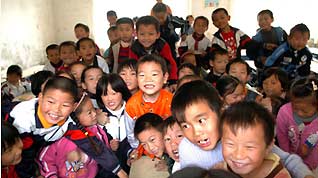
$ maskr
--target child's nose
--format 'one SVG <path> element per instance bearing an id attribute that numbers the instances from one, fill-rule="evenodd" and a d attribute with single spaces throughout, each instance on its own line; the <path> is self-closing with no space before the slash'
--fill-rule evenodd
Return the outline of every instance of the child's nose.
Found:
<path id="1" fill-rule="evenodd" d="M 235 159 L 240 160 L 244 159 L 245 157 L 245 153 L 244 149 L 240 147 L 236 147 L 235 151 L 234 149 L 234 154 L 233 154 Z"/>

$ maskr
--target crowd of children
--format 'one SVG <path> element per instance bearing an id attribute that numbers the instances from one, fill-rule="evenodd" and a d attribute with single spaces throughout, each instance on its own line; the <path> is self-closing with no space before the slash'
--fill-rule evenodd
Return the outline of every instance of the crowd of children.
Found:
<path id="1" fill-rule="evenodd" d="M 145 175 L 147 171 L 160 172 L 172 178 L 183 177 L 199 177 L 290 178 L 313 178 L 318 176 L 318 81 L 316 76 L 310 72 L 312 55 L 306 46 L 311 33 L 305 24 L 297 24 L 290 31 L 289 35 L 280 27 L 272 27 L 273 13 L 269 10 L 262 10 L 257 16 L 260 28 L 252 38 L 229 24 L 230 16 L 225 8 L 218 8 L 212 12 L 211 20 L 218 29 L 211 40 L 205 36 L 210 20 L 203 16 L 187 16 L 187 22 L 173 16 L 166 5 L 159 1 L 152 9 L 152 16 L 142 16 L 135 22 L 127 17 L 118 18 L 115 11 L 106 12 L 111 27 L 107 31 L 111 44 L 102 57 L 96 42 L 89 37 L 89 27 L 81 22 L 75 25 L 74 32 L 78 42 L 67 41 L 60 43 L 47 45 L 46 52 L 48 61 L 43 70 L 31 76 L 29 81 L 22 79 L 22 69 L 17 65 L 10 66 L 7 70 L 7 81 L 1 85 L 1 153 L 2 177 L 24 178 L 33 177 L 121 177 L 128 177 L 131 171 L 135 175 Z M 240 55 L 242 48 L 246 49 L 247 57 L 254 61 L 257 70 L 255 76 L 251 75 L 252 69 Z M 155 163 L 147 170 L 135 168 L 139 160 L 150 159 Z M 181 34 L 175 33 L 175 28 L 181 28 Z M 181 41 L 178 49 L 175 43 Z M 250 83 L 252 76 L 256 82 Z"/>

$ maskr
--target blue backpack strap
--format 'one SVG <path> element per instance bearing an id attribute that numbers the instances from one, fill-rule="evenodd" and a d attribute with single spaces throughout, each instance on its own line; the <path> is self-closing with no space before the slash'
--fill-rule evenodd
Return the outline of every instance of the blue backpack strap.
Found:
<path id="1" fill-rule="evenodd" d="M 267 67 L 271 67 L 279 58 L 282 55 L 287 51 L 289 50 L 289 46 L 287 42 L 284 43 L 277 48 L 272 54 L 272 55 L 267 58 L 265 62 L 265 66 Z"/>

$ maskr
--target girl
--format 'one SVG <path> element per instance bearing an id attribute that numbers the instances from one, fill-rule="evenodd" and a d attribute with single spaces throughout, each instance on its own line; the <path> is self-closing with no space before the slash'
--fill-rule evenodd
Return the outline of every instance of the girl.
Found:
<path id="1" fill-rule="evenodd" d="M 290 92 L 291 98 L 291 102 L 286 104 L 280 108 L 279 112 L 277 116 L 277 135 L 279 146 L 284 150 L 291 153 L 296 153 L 301 156 L 310 169 L 314 170 L 317 177 L 318 159 L 318 92 L 318 79 L 303 78 L 305 79 L 300 79 L 294 82 L 291 88 Z"/>
<path id="2" fill-rule="evenodd" d="M 79 40 L 76 45 L 77 49 L 79 52 L 80 56 L 82 56 L 83 57 L 79 60 L 82 61 L 88 66 L 91 66 L 100 67 L 104 73 L 109 73 L 109 69 L 108 65 L 103 58 L 97 55 L 96 54 L 96 46 L 94 40 L 91 39 L 87 37 L 84 37 Z"/>
<path id="3" fill-rule="evenodd" d="M 79 148 L 75 142 L 66 137 L 64 137 L 59 140 L 53 144 L 49 146 L 44 148 L 40 154 L 39 158 L 41 170 L 41 175 L 46 177 L 55 176 L 63 178 L 63 177 L 92 178 L 96 176 L 98 169 L 97 162 L 86 154 Z M 72 130 L 72 132 L 68 131 L 66 134 L 70 133 L 72 137 L 87 137 L 90 142 L 90 149 L 99 154 L 102 148 L 95 142 L 91 136 L 93 134 L 107 146 L 105 147 L 109 147 L 107 136 L 103 130 L 97 126 L 98 116 L 89 97 L 84 94 L 82 100 L 78 105 L 74 112 L 74 116 L 73 119 L 80 130 Z M 118 173 L 119 177 L 126 175 L 122 169 Z M 114 157 L 109 156 L 107 161 L 111 162 Z M 99 117 L 103 117 L 102 113 Z M 113 174 L 105 172 L 107 174 Z"/>
<path id="4" fill-rule="evenodd" d="M 102 77 L 103 73 L 103 72 L 100 67 L 90 66 L 83 70 L 81 77 L 82 87 L 83 88 L 85 92 L 87 92 L 95 108 L 99 108 L 99 107 L 96 100 L 96 88 L 98 80 Z"/>
<path id="5" fill-rule="evenodd" d="M 218 91 L 220 96 L 224 103 L 223 105 L 223 109 L 225 109 L 230 105 L 239 101 L 241 101 L 243 100 L 245 96 L 244 91 L 244 86 L 240 80 L 235 77 L 228 75 L 229 76 L 224 76 L 219 79 L 216 84 L 216 88 Z"/>
<path id="6" fill-rule="evenodd" d="M 82 96 L 83 92 L 82 84 L 81 80 L 81 76 L 83 71 L 87 66 L 82 62 L 78 61 L 79 62 L 76 62 L 70 65 L 70 71 L 71 73 L 74 77 L 76 81 L 78 90 L 79 96 Z"/>
<path id="7" fill-rule="evenodd" d="M 125 110 L 125 106 L 128 99 L 130 98 L 131 94 L 125 83 L 121 77 L 117 74 L 112 73 L 112 74 L 105 75 L 100 78 L 97 84 L 96 92 L 97 98 L 97 102 L 100 108 L 105 112 L 106 112 L 109 119 L 108 123 L 104 125 L 110 135 L 109 136 L 111 149 L 115 152 L 124 168 L 129 168 L 126 166 L 127 158 L 127 153 L 131 148 L 127 140 L 126 135 L 125 118 L 126 120 L 128 116 Z"/>
<path id="8" fill-rule="evenodd" d="M 119 65 L 117 73 L 120 75 L 125 82 L 128 88 L 132 95 L 138 91 L 138 87 L 136 71 L 136 67 L 137 61 L 134 59 L 127 59 L 129 60 L 125 60 L 121 63 Z"/>
<path id="9" fill-rule="evenodd" d="M 17 174 L 15 170 L 15 165 L 19 163 L 20 162 L 22 158 L 21 156 L 23 144 L 18 132 L 16 128 L 10 124 L 6 122 L 2 121 L 1 124 L 1 160 L 2 172 L 1 177 L 4 178 L 18 178 Z"/>

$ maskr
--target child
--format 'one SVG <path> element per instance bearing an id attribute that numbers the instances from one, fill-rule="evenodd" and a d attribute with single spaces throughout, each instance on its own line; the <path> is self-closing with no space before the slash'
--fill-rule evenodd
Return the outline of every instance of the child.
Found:
<path id="1" fill-rule="evenodd" d="M 170 67 L 169 78 L 170 82 L 175 83 L 177 79 L 177 66 L 175 61 L 171 54 L 172 54 L 170 49 L 168 43 L 163 40 L 160 36 L 160 26 L 159 22 L 155 17 L 149 16 L 144 16 L 139 18 L 136 24 L 137 36 L 138 39 L 134 41 L 130 49 L 129 56 L 129 57 L 137 60 L 141 57 L 147 54 L 155 54 L 159 55 L 165 59 Z"/>
<path id="2" fill-rule="evenodd" d="M 272 53 L 276 48 L 287 40 L 287 33 L 280 27 L 272 27 L 271 25 L 274 20 L 273 14 L 271 10 L 266 9 L 259 12 L 257 16 L 257 20 L 260 28 L 257 32 L 255 36 L 251 38 L 260 44 L 261 48 L 259 50 L 257 55 L 254 59 L 255 66 L 259 69 L 263 69 L 265 61 L 267 57 L 271 55 Z"/>
<path id="3" fill-rule="evenodd" d="M 59 53 L 60 59 L 63 61 L 63 65 L 57 70 L 69 70 L 69 65 L 70 65 L 78 60 L 78 57 L 76 51 L 76 44 L 72 41 L 65 41 L 61 43 L 59 47 Z"/>
<path id="4" fill-rule="evenodd" d="M 97 101 L 96 89 L 98 81 L 103 75 L 103 71 L 98 67 L 93 66 L 89 66 L 83 70 L 81 77 L 82 87 L 85 92 L 87 92 L 95 108 L 99 108 Z"/>
<path id="5" fill-rule="evenodd" d="M 37 97 L 39 97 L 38 96 L 42 90 L 47 80 L 53 77 L 54 77 L 54 73 L 53 73 L 50 71 L 42 70 L 44 71 L 40 71 L 30 76 L 31 84 L 31 90 L 34 96 Z"/>
<path id="6" fill-rule="evenodd" d="M 312 54 L 306 46 L 307 42 L 310 37 L 310 32 L 308 28 L 305 24 L 296 24 L 290 31 L 287 42 L 282 44 L 266 59 L 265 63 L 265 67 L 277 66 L 285 70 L 288 74 L 290 79 L 293 79 L 297 77 L 302 77 L 310 75 L 310 66 L 312 58 Z"/>
<path id="7" fill-rule="evenodd" d="M 220 96 L 223 101 L 223 107 L 222 109 L 224 110 L 234 103 L 244 100 L 245 96 L 244 89 L 244 85 L 235 77 L 228 75 L 229 76 L 224 76 L 220 78 L 216 84 L 216 89 L 217 89 Z"/>
<path id="8" fill-rule="evenodd" d="M 170 109 L 170 105 L 172 98 L 172 93 L 162 89 L 164 85 L 167 81 L 168 77 L 167 69 L 165 61 L 159 56 L 155 55 L 147 55 L 138 60 L 137 66 L 137 78 L 139 89 L 139 91 L 132 96 L 128 101 L 126 105 L 126 110 L 130 118 L 126 120 L 127 137 L 130 144 L 133 148 L 137 148 L 138 144 L 134 138 L 133 132 L 134 124 L 135 120 L 142 115 L 149 112 L 159 114 L 164 120 L 171 115 Z"/>
<path id="9" fill-rule="evenodd" d="M 113 73 L 116 73 L 119 64 L 128 59 L 129 55 L 129 49 L 133 41 L 134 25 L 134 23 L 132 19 L 125 17 L 117 20 L 116 25 L 116 26 L 118 30 L 118 35 L 120 40 L 114 44 L 111 48 L 109 56 L 110 60 L 113 61 Z"/>
<path id="10" fill-rule="evenodd" d="M 259 177 L 288 178 L 291 178 L 287 170 L 283 166 L 278 155 L 271 152 L 274 142 L 274 132 L 275 124 L 274 119 L 270 113 L 265 108 L 258 104 L 252 101 L 250 102 L 240 102 L 232 105 L 223 113 L 221 118 L 222 148 L 223 157 L 225 161 L 218 165 L 235 173 L 242 177 L 252 178 Z"/>
<path id="11" fill-rule="evenodd" d="M 189 63 L 185 63 L 181 64 L 178 68 L 178 79 L 180 79 L 185 76 L 188 75 L 198 75 L 199 77 L 199 73 L 197 69 L 193 64 Z"/>
<path id="12" fill-rule="evenodd" d="M 184 55 L 180 56 L 180 65 L 178 69 L 184 64 L 187 63 L 193 64 L 196 69 L 196 75 L 201 76 L 199 77 L 205 78 L 207 75 L 207 73 L 204 68 L 198 65 L 195 54 L 191 51 L 188 51 L 184 53 L 182 54 Z M 179 73 L 179 70 L 178 71 Z"/>
<path id="13" fill-rule="evenodd" d="M 206 17 L 202 16 L 198 16 L 194 21 L 194 32 L 192 35 L 188 35 L 185 41 L 181 42 L 180 46 L 178 50 L 180 56 L 188 50 L 193 51 L 196 56 L 197 62 L 199 67 L 205 67 L 207 63 L 205 59 L 207 52 L 210 50 L 211 46 L 211 41 L 204 34 L 207 30 L 209 25 L 209 21 Z"/>
<path id="14" fill-rule="evenodd" d="M 304 78 L 295 81 L 291 87 L 290 92 L 291 97 L 290 100 L 291 102 L 286 104 L 281 107 L 277 116 L 277 135 L 279 146 L 284 150 L 291 153 L 296 153 L 302 157 L 304 161 L 309 167 L 311 170 L 315 170 L 317 177 L 318 159 L 318 106 L 318 83 L 317 79 Z"/>
<path id="15" fill-rule="evenodd" d="M 216 83 L 223 74 L 225 73 L 226 69 L 226 65 L 228 64 L 229 58 L 228 53 L 225 49 L 221 48 L 217 48 L 208 54 L 210 69 L 210 71 L 206 78 L 206 80 L 212 84 L 214 87 L 216 84 Z"/>
<path id="16" fill-rule="evenodd" d="M 111 10 L 109 11 L 107 11 L 107 19 L 109 23 L 109 26 L 115 26 L 116 24 L 117 19 L 117 15 L 115 11 Z"/>
<path id="17" fill-rule="evenodd" d="M 70 71 L 72 75 L 73 75 L 75 79 L 77 84 L 78 92 L 79 96 L 82 96 L 83 92 L 82 84 L 81 79 L 81 77 L 82 73 L 87 66 L 82 62 L 80 61 L 79 61 L 72 63 L 70 66 Z"/>
<path id="18" fill-rule="evenodd" d="M 15 170 L 15 165 L 19 163 L 20 162 L 22 158 L 21 156 L 23 145 L 22 141 L 16 128 L 7 122 L 1 121 L 1 164 L 2 170 L 1 177 L 4 178 L 18 178 L 17 174 Z"/>
<path id="19" fill-rule="evenodd" d="M 47 70 L 52 72 L 55 73 L 57 72 L 59 68 L 63 65 L 63 61 L 59 58 L 59 46 L 56 44 L 52 44 L 48 46 L 47 45 L 46 51 L 47 57 L 49 61 L 44 67 L 43 70 Z"/>
<path id="20" fill-rule="evenodd" d="M 117 74 L 108 74 L 107 76 L 105 75 L 100 78 L 97 84 L 96 91 L 97 98 L 97 102 L 99 106 L 103 112 L 107 113 L 108 119 L 109 119 L 108 123 L 103 125 L 107 130 L 109 137 L 111 149 L 115 152 L 123 168 L 128 168 L 126 164 L 127 162 L 127 158 L 128 152 L 131 148 L 127 140 L 127 137 L 125 124 L 125 120 L 128 119 L 128 115 L 125 109 L 126 103 L 131 96 L 131 94 L 122 78 Z"/>
<path id="21" fill-rule="evenodd" d="M 79 52 L 80 56 L 82 56 L 82 58 L 80 59 L 85 65 L 90 66 L 100 67 L 105 73 L 109 73 L 109 70 L 108 65 L 103 58 L 97 55 L 96 54 L 96 49 L 94 40 L 84 37 L 85 38 L 81 38 L 76 44 L 77 49 Z"/>
<path id="22" fill-rule="evenodd" d="M 112 26 L 108 28 L 107 33 L 108 38 L 110 42 L 110 46 L 106 49 L 103 55 L 103 56 L 106 60 L 109 66 L 112 66 L 113 64 L 112 58 L 111 60 L 110 57 L 110 52 L 113 45 L 117 43 L 120 39 L 118 34 L 118 30 L 116 26 Z"/>
<path id="23" fill-rule="evenodd" d="M 78 41 L 79 40 L 83 38 L 89 38 L 90 31 L 88 26 L 84 24 L 80 23 L 77 23 L 74 28 L 75 35 Z M 95 51 L 96 55 L 97 55 L 101 56 L 99 46 L 98 48 L 97 44 L 94 44 L 96 49 L 96 53 Z"/>
<path id="24" fill-rule="evenodd" d="M 229 55 L 229 59 L 230 61 L 236 58 L 240 58 L 241 54 L 240 50 L 243 48 L 247 48 L 250 46 L 248 46 L 251 41 L 250 37 L 248 36 L 240 30 L 229 25 L 230 16 L 229 15 L 226 9 L 222 8 L 218 8 L 212 12 L 212 19 L 214 26 L 218 28 L 218 30 L 214 35 L 213 39 L 212 40 L 212 48 L 215 48 L 220 47 L 227 50 Z"/>
<path id="25" fill-rule="evenodd" d="M 186 75 L 184 76 L 178 80 L 177 85 L 177 89 L 179 89 L 183 84 L 193 81 L 198 80 L 202 80 L 202 78 L 201 78 L 197 75 Z"/>
<path id="26" fill-rule="evenodd" d="M 183 169 L 178 171 L 167 178 L 239 178 L 239 176 L 238 176 L 233 173 L 220 169 L 211 169 L 207 170 L 199 167 L 187 167 Z"/>
<path id="27" fill-rule="evenodd" d="M 134 59 L 129 59 L 121 63 L 118 67 L 118 68 L 117 72 L 120 76 L 125 82 L 129 90 L 132 95 L 136 93 L 138 91 L 138 87 L 136 71 L 136 67 L 137 61 Z"/>
<path id="28" fill-rule="evenodd" d="M 194 33 L 193 25 L 194 19 L 193 15 L 188 15 L 186 18 L 187 24 L 188 22 L 189 27 L 186 33 L 186 35 L 192 35 L 193 31 Z"/>

